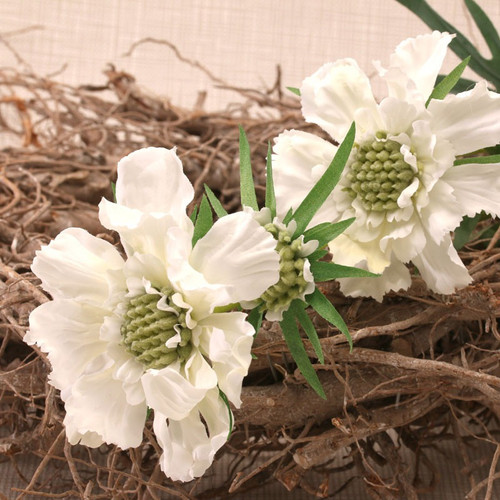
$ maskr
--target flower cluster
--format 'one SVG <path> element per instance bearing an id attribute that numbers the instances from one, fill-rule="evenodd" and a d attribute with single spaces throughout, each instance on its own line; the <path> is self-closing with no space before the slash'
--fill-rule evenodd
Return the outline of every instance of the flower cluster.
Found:
<path id="1" fill-rule="evenodd" d="M 500 216 L 500 178 L 497 161 L 470 159 L 456 161 L 457 157 L 500 142 L 500 96 L 488 90 L 484 82 L 461 94 L 442 96 L 433 86 L 453 35 L 436 32 L 400 43 L 385 69 L 377 62 L 378 73 L 387 82 L 388 96 L 377 104 L 368 79 L 352 58 L 325 65 L 304 81 L 300 91 L 305 119 L 322 127 L 339 145 L 302 131 L 285 131 L 275 141 L 273 156 L 268 155 L 265 207 L 258 207 L 246 137 L 240 132 L 241 212 L 228 214 L 209 188 L 190 218 L 185 211 L 195 195 L 174 149 L 144 148 L 119 160 L 115 202 L 103 199 L 99 206 L 99 220 L 108 229 L 118 232 L 125 256 L 111 244 L 77 228 L 68 228 L 38 252 L 31 268 L 53 299 L 32 311 L 26 343 L 38 345 L 52 363 L 50 382 L 60 391 L 66 412 L 64 423 L 69 442 L 95 447 L 108 442 L 124 449 L 140 445 L 147 416 L 152 411 L 154 432 L 162 449 L 161 468 L 173 480 L 189 481 L 204 474 L 231 431 L 231 404 L 239 408 L 243 379 L 249 370 L 252 341 L 263 317 L 280 323 L 284 338 L 299 369 L 320 397 L 326 395 L 305 350 L 297 324 L 303 326 L 320 362 L 324 362 L 317 332 L 305 309 L 309 306 L 351 339 L 346 324 L 315 283 L 338 278 L 345 294 L 381 299 L 387 291 L 410 287 L 410 273 L 405 264 L 412 262 L 432 290 L 448 294 L 472 280 L 453 246 L 451 234 L 463 217 L 483 211 Z M 214 224 L 212 210 L 219 216 Z M 333 256 L 329 262 L 327 246 Z"/>
<path id="2" fill-rule="evenodd" d="M 376 103 L 368 78 L 352 58 L 326 64 L 304 81 L 300 89 L 302 112 L 306 121 L 317 124 L 336 141 L 342 138 L 352 122 L 356 122 L 356 142 L 341 180 L 312 222 L 336 221 L 346 217 L 355 217 L 355 222 L 328 247 L 337 263 L 361 267 L 381 275 L 378 279 L 344 278 L 340 280 L 342 292 L 353 296 L 371 296 L 379 300 L 390 290 L 407 289 L 412 281 L 406 263 L 413 262 L 430 289 L 446 295 L 470 283 L 471 278 L 453 246 L 451 234 L 465 215 L 470 216 L 483 211 L 495 216 L 500 215 L 500 180 L 498 160 L 482 163 L 464 160 L 455 165 L 457 157 L 500 142 L 500 95 L 487 89 L 486 82 L 480 82 L 468 91 L 438 99 L 432 95 L 435 82 L 453 35 L 434 32 L 403 41 L 391 56 L 388 69 L 376 62 L 379 76 L 386 81 L 389 96 Z M 296 207 L 327 166 L 336 149 L 331 143 L 312 134 L 294 130 L 284 132 L 275 140 L 273 161 L 278 214 L 285 214 L 290 207 Z"/>

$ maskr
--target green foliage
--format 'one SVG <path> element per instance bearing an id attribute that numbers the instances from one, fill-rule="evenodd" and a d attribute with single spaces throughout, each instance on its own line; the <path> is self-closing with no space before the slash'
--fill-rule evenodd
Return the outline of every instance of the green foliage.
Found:
<path id="1" fill-rule="evenodd" d="M 377 277 L 378 275 L 365 270 L 354 267 L 341 265 L 331 262 L 311 262 L 311 271 L 313 274 L 315 282 L 321 282 L 328 281 L 339 278 L 344 278 L 349 277 L 358 278 Z"/>
<path id="2" fill-rule="evenodd" d="M 242 206 L 248 206 L 257 211 L 259 210 L 255 191 L 255 187 L 252 173 L 250 149 L 247 137 L 242 127 L 239 127 L 239 145 L 240 169 L 240 186 L 241 202 Z"/>
<path id="3" fill-rule="evenodd" d="M 271 145 L 269 142 L 268 147 L 266 166 L 266 185 L 265 202 L 265 206 L 270 209 L 271 215 L 271 219 L 275 219 L 273 218 L 276 217 L 276 202 L 274 186 L 272 166 L 272 154 Z"/>
<path id="4" fill-rule="evenodd" d="M 296 95 L 299 96 L 301 95 L 300 89 L 299 88 L 291 87 L 286 87 L 287 89 Z"/>
<path id="5" fill-rule="evenodd" d="M 293 214 L 292 218 L 297 222 L 297 227 L 293 238 L 295 238 L 304 233 L 308 224 L 321 206 L 326 200 L 331 193 L 340 178 L 342 172 L 349 157 L 354 143 L 355 133 L 355 124 L 353 122 L 343 141 L 340 145 L 334 158 L 325 172 L 313 187 Z"/>
<path id="6" fill-rule="evenodd" d="M 193 233 L 192 242 L 193 247 L 199 239 L 203 237 L 210 229 L 213 225 L 213 221 L 212 212 L 208 201 L 205 194 L 202 199 L 196 219 Z"/>
<path id="7" fill-rule="evenodd" d="M 225 393 L 219 388 L 219 395 L 223 401 L 227 408 L 229 415 L 229 432 L 227 438 L 227 440 L 229 440 L 232 433 L 233 427 L 233 416 L 229 402 L 227 397 Z"/>
<path id="8" fill-rule="evenodd" d="M 471 15 L 476 25 L 486 42 L 491 52 L 492 56 L 489 60 L 481 55 L 474 45 L 455 27 L 444 19 L 433 9 L 429 5 L 426 0 L 396 0 L 414 13 L 431 28 L 442 32 L 446 31 L 457 35 L 450 44 L 450 48 L 455 52 L 460 59 L 464 59 L 469 56 L 471 57 L 469 67 L 483 78 L 491 82 L 499 92 L 500 90 L 500 38 L 498 32 L 491 21 L 486 14 L 474 0 L 465 0 L 465 4 Z"/>
<path id="9" fill-rule="evenodd" d="M 426 108 L 432 99 L 436 99 L 441 100 L 445 98 L 448 94 L 455 86 L 458 82 L 462 74 L 470 60 L 470 56 L 468 56 L 434 87 L 434 88 L 426 103 Z"/>
<path id="10" fill-rule="evenodd" d="M 220 218 L 228 214 L 218 199 L 208 185 L 204 184 L 205 191 L 209 201 L 214 211 L 219 218 Z"/>

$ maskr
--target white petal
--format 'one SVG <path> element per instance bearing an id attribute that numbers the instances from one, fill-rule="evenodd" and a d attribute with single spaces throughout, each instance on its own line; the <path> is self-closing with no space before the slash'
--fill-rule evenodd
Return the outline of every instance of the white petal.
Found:
<path id="1" fill-rule="evenodd" d="M 107 343 L 100 340 L 99 334 L 106 312 L 90 305 L 78 303 L 72 300 L 57 300 L 42 304 L 33 311 L 30 316 L 30 329 L 23 339 L 30 345 L 36 343 L 42 351 L 47 352 L 52 366 L 52 371 L 50 377 L 51 384 L 57 388 L 62 389 L 74 383 L 82 374 L 88 364 L 106 350 Z"/>
<path id="2" fill-rule="evenodd" d="M 185 217 L 185 210 L 189 202 L 193 199 L 194 191 L 189 179 L 185 176 L 181 163 L 174 149 L 156 148 L 150 147 L 136 151 L 121 159 L 118 164 L 118 176 L 116 186 L 116 196 L 118 204 L 144 212 L 153 213 L 163 213 L 172 215 L 175 219 Z"/>
<path id="3" fill-rule="evenodd" d="M 387 266 L 380 277 L 366 278 L 344 278 L 338 279 L 341 291 L 346 295 L 354 297 L 371 297 L 380 302 L 382 301 L 384 295 L 391 290 L 397 291 L 401 289 L 406 290 L 411 284 L 411 277 L 408 268 L 401 262 L 394 258 L 389 266 Z"/>
<path id="4" fill-rule="evenodd" d="M 175 363 L 160 370 L 149 370 L 142 376 L 142 382 L 148 405 L 168 418 L 179 420 L 185 418 L 191 411 L 205 396 L 208 390 L 217 385 L 217 379 L 215 374 L 205 361 L 204 366 L 198 366 L 195 380 L 190 381 L 180 373 L 180 363 Z"/>
<path id="5" fill-rule="evenodd" d="M 333 255 L 333 261 L 339 264 L 351 266 L 357 266 L 365 260 L 367 268 L 370 272 L 381 273 L 390 265 L 390 259 L 385 253 L 381 251 L 377 241 L 364 243 L 355 240 L 345 234 L 341 234 L 336 238 L 329 245 L 330 250 Z M 352 234 L 355 236 L 356 232 Z"/>
<path id="6" fill-rule="evenodd" d="M 169 281 L 164 263 L 158 258 L 153 255 L 144 255 L 137 252 L 126 261 L 124 269 L 128 291 L 128 296 L 140 295 L 145 293 L 147 288 L 154 287 L 157 291 L 169 286 Z M 152 289 L 149 293 L 154 293 Z M 160 295 L 157 300 L 160 300 Z"/>
<path id="7" fill-rule="evenodd" d="M 381 101 L 379 109 L 385 125 L 384 129 L 388 134 L 395 135 L 402 133 L 408 133 L 411 129 L 412 123 L 414 122 L 421 112 L 417 107 L 413 104 L 390 97 L 387 97 Z"/>
<path id="8" fill-rule="evenodd" d="M 355 114 L 363 108 L 367 108 L 365 113 L 358 115 L 356 135 L 362 135 L 368 131 L 373 132 L 382 128 L 376 102 L 368 78 L 353 59 L 344 59 L 331 63 L 325 64 L 311 76 L 305 79 L 301 87 L 302 112 L 307 122 L 316 123 L 338 141 L 343 139 L 355 118 Z"/>
<path id="9" fill-rule="evenodd" d="M 456 289 L 464 287 L 470 283 L 472 279 L 453 246 L 449 235 L 446 235 L 441 243 L 438 245 L 430 238 L 427 239 L 427 243 L 422 252 L 412 259 L 429 288 L 436 292 L 444 294 L 452 294 Z"/>
<path id="10" fill-rule="evenodd" d="M 219 396 L 217 390 L 212 390 L 198 406 L 184 419 L 179 421 L 171 419 L 167 422 L 166 417 L 160 413 L 155 412 L 154 421 L 154 431 L 159 443 L 163 450 L 160 460 L 160 464 L 163 471 L 168 477 L 174 480 L 187 482 L 204 474 L 213 461 L 215 454 L 226 442 L 229 432 L 229 410 Z M 205 423 L 200 420 L 200 413 Z"/>
<path id="11" fill-rule="evenodd" d="M 60 233 L 50 244 L 38 251 L 32 265 L 32 270 L 42 281 L 42 287 L 51 294 L 54 299 L 61 299 L 71 298 L 101 306 L 111 299 L 125 287 L 119 273 L 113 272 L 121 270 L 123 266 L 123 260 L 117 250 L 109 243 L 93 236 L 81 228 L 68 228 Z"/>
<path id="12" fill-rule="evenodd" d="M 455 35 L 435 31 L 431 34 L 420 35 L 415 38 L 408 38 L 399 44 L 390 58 L 390 68 L 385 77 L 389 90 L 389 95 L 405 100 L 414 98 L 416 94 L 412 94 L 411 89 L 415 88 L 421 98 L 425 102 L 433 89 L 447 51 L 447 47 Z"/>
<path id="13" fill-rule="evenodd" d="M 282 219 L 290 208 L 296 209 L 319 179 L 333 159 L 337 150 L 336 146 L 315 135 L 303 131 L 289 130 L 279 135 L 274 141 L 272 162 L 277 209 L 278 214 Z M 310 224 L 311 227 L 322 222 L 331 222 L 338 217 L 331 194 L 315 215 Z"/>
<path id="14" fill-rule="evenodd" d="M 438 244 L 442 241 L 443 235 L 447 235 L 459 225 L 463 215 L 463 211 L 461 203 L 457 201 L 453 188 L 441 178 L 441 180 L 435 184 L 432 190 L 428 193 L 429 201 L 428 205 L 422 208 L 420 212 L 422 223 L 426 230 L 428 235 Z"/>
<path id="15" fill-rule="evenodd" d="M 453 188 L 453 194 L 461 208 L 461 215 L 473 216 L 483 210 L 493 216 L 500 216 L 500 164 L 463 164 L 465 165 L 456 166 L 448 170 L 441 179 Z"/>
<path id="16" fill-rule="evenodd" d="M 202 347 L 206 352 L 217 375 L 219 387 L 237 408 L 241 403 L 240 397 L 243 379 L 246 375 L 251 361 L 251 348 L 255 332 L 253 328 L 246 320 L 246 315 L 238 312 L 212 314 L 199 325 L 203 328 L 200 338 Z"/>
<path id="17" fill-rule="evenodd" d="M 488 90 L 485 81 L 476 84 L 472 90 L 455 95 L 450 94 L 443 100 L 432 100 L 427 108 L 433 114 L 432 127 L 440 136 L 451 142 L 457 155 L 469 153 L 488 146 L 493 146 L 500 142 L 500 94 Z"/>
<path id="18" fill-rule="evenodd" d="M 67 414 L 65 418 L 65 425 L 83 436 L 88 432 L 93 432 L 99 435 L 105 443 L 116 444 L 122 448 L 137 447 L 141 443 L 147 408 L 145 404 L 131 405 L 127 402 L 126 394 L 123 389 L 122 382 L 112 377 L 113 367 L 105 370 L 83 375 L 79 378 L 65 397 L 65 406 Z M 78 438 L 76 433 L 68 438 L 73 445 Z"/>
<path id="19" fill-rule="evenodd" d="M 193 224 L 185 213 L 178 214 L 176 218 L 169 214 L 153 214 L 145 213 L 102 199 L 99 205 L 99 218 L 104 227 L 118 232 L 122 243 L 126 252 L 129 256 L 136 252 L 152 254 L 166 262 L 166 233 L 170 227 L 179 226 L 192 238 Z"/>
<path id="20" fill-rule="evenodd" d="M 276 242 L 271 234 L 267 231 L 254 220 L 253 215 L 245 212 L 238 212 L 224 217 L 218 220 L 203 238 L 198 241 L 193 249 L 190 259 L 191 265 L 205 277 L 209 283 L 226 285 L 231 302 L 256 299 L 269 287 L 276 283 L 279 279 L 279 255 L 275 250 Z"/>

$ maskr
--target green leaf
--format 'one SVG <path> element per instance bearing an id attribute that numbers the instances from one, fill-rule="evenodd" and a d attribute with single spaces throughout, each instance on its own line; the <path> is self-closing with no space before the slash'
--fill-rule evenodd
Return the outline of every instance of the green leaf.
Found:
<path id="1" fill-rule="evenodd" d="M 201 238 L 209 231 L 213 224 L 213 220 L 211 208 L 209 203 L 205 195 L 202 198 L 193 233 L 192 242 L 193 247 L 200 238 Z"/>
<path id="2" fill-rule="evenodd" d="M 375 274 L 365 270 L 354 267 L 341 265 L 331 262 L 311 262 L 311 271 L 314 277 L 315 282 L 320 282 L 327 281 L 339 278 L 351 277 L 360 278 L 378 277 L 380 274 Z"/>
<path id="3" fill-rule="evenodd" d="M 351 218 L 335 223 L 322 223 L 309 229 L 304 232 L 304 242 L 312 240 L 317 240 L 319 244 L 319 247 L 326 245 L 342 233 L 354 222 L 355 218 Z"/>
<path id="4" fill-rule="evenodd" d="M 333 325 L 337 327 L 346 337 L 351 349 L 353 347 L 351 335 L 343 319 L 333 305 L 321 292 L 317 287 L 312 294 L 306 297 L 306 300 L 313 308 L 317 313 Z"/>
<path id="5" fill-rule="evenodd" d="M 284 224 L 288 224 L 291 220 L 293 216 L 293 210 L 291 207 L 286 214 L 283 220 L 283 221 Z"/>
<path id="6" fill-rule="evenodd" d="M 298 96 L 302 95 L 301 94 L 300 90 L 299 88 L 291 87 L 286 87 L 287 89 Z"/>
<path id="7" fill-rule="evenodd" d="M 193 210 L 190 216 L 190 218 L 193 224 L 195 224 L 198 212 L 198 205 L 195 205 Z"/>
<path id="8" fill-rule="evenodd" d="M 486 42 L 490 50 L 493 57 L 495 58 L 500 56 L 500 38 L 497 30 L 487 15 L 474 0 L 465 0 L 465 3 L 478 28 Z"/>
<path id="9" fill-rule="evenodd" d="M 500 155 L 493 155 L 491 156 L 485 156 L 473 157 L 463 158 L 455 160 L 454 165 L 455 166 L 466 164 L 489 164 L 500 163 Z"/>
<path id="10" fill-rule="evenodd" d="M 328 250 L 325 250 L 320 248 L 311 254 L 307 256 L 307 258 L 311 264 L 314 260 L 315 261 L 319 260 L 328 254 Z"/>
<path id="11" fill-rule="evenodd" d="M 247 137 L 241 125 L 239 128 L 239 146 L 240 168 L 240 181 L 241 203 L 244 206 L 248 206 L 256 211 L 259 210 L 255 191 L 255 187 L 252 173 L 250 149 Z"/>
<path id="12" fill-rule="evenodd" d="M 454 87 L 459 80 L 462 74 L 469 62 L 471 57 L 469 56 L 459 64 L 444 78 L 436 85 L 428 99 L 426 103 L 426 108 L 432 99 L 443 100 Z"/>
<path id="13" fill-rule="evenodd" d="M 204 184 L 205 191 L 209 201 L 214 211 L 219 218 L 223 217 L 229 213 L 224 209 L 224 208 L 221 203 L 207 184 Z"/>
<path id="14" fill-rule="evenodd" d="M 483 57 L 473 44 L 454 26 L 441 17 L 425 0 L 396 0 L 415 14 L 432 29 L 442 32 L 454 33 L 457 36 L 450 42 L 450 47 L 457 55 L 461 59 L 471 56 L 469 67 L 483 78 L 493 83 L 498 91 L 500 88 L 500 78 L 498 68 L 500 65 L 500 56 L 492 51 L 493 59 L 487 59 Z M 478 12 L 475 12 L 476 17 Z"/>
<path id="15" fill-rule="evenodd" d="M 229 402 L 227 397 L 225 393 L 219 388 L 219 395 L 223 401 L 227 408 L 229 413 L 229 432 L 227 438 L 227 440 L 229 440 L 232 433 L 233 427 L 233 416 Z"/>
<path id="16" fill-rule="evenodd" d="M 306 380 L 321 398 L 326 399 L 326 396 L 315 370 L 306 352 L 298 329 L 293 311 L 289 308 L 283 315 L 283 318 L 280 323 L 284 338 L 290 352 L 299 369 Z"/>
<path id="17" fill-rule="evenodd" d="M 306 333 L 312 345 L 320 363 L 324 364 L 324 357 L 318 335 L 313 323 L 308 315 L 305 310 L 306 304 L 302 301 L 298 300 L 294 300 L 289 306 Z"/>
<path id="18" fill-rule="evenodd" d="M 113 201 L 116 203 L 117 202 L 116 193 L 116 183 L 112 182 L 111 183 L 111 188 L 113 197 Z"/>
<path id="19" fill-rule="evenodd" d="M 317 211 L 328 197 L 336 185 L 339 179 L 351 152 L 353 146 L 355 135 L 355 123 L 353 122 L 346 136 L 340 145 L 335 156 L 327 169 L 308 194 L 293 214 L 293 218 L 297 223 L 297 228 L 293 237 L 296 238 L 304 232 L 307 226 Z"/>
<path id="20" fill-rule="evenodd" d="M 466 244 L 470 241 L 472 233 L 477 225 L 477 223 L 481 220 L 482 214 L 480 213 L 472 217 L 464 216 L 458 228 L 455 229 L 454 234 L 453 244 L 456 250 L 459 250 Z"/>
<path id="21" fill-rule="evenodd" d="M 265 206 L 270 209 L 271 213 L 271 217 L 273 220 L 276 215 L 276 202 L 274 184 L 273 178 L 272 163 L 272 152 L 271 145 L 269 142 L 268 147 L 266 167 L 266 185 L 265 202 Z"/>
<path id="22" fill-rule="evenodd" d="M 252 309 L 250 313 L 249 313 L 247 317 L 247 321 L 252 325 L 255 331 L 255 335 L 257 334 L 260 329 L 262 323 L 263 317 L 264 312 L 260 310 L 260 305 Z"/>

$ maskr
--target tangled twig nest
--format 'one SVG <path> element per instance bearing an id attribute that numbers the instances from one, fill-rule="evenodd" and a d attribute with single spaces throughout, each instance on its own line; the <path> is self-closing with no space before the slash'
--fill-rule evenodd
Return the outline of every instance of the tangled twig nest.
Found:
<path id="1" fill-rule="evenodd" d="M 148 422 L 141 447 L 124 451 L 109 445 L 95 450 L 67 445 L 62 424 L 64 409 L 56 391 L 46 382 L 50 367 L 44 354 L 22 342 L 31 309 L 47 300 L 30 268 L 35 251 L 66 227 L 78 226 L 117 244 L 117 238 L 98 224 L 96 204 L 102 196 L 110 198 L 117 160 L 131 151 L 146 146 L 176 147 L 200 200 L 204 182 L 213 189 L 229 212 L 238 208 L 238 123 L 244 126 L 251 146 L 259 194 L 263 195 L 264 160 L 268 142 L 286 128 L 313 128 L 302 121 L 297 99 L 283 97 L 279 83 L 269 92 L 245 91 L 246 102 L 220 113 L 181 109 L 139 91 L 132 76 L 109 67 L 106 86 L 72 88 L 38 76 L 9 69 L 0 70 L 0 116 L 2 148 L 0 155 L 0 418 L 0 454 L 26 483 L 16 498 L 32 495 L 51 498 L 216 498 L 240 495 L 265 483 L 279 483 L 289 491 L 301 489 L 318 498 L 333 497 L 347 485 L 336 482 L 338 472 L 352 470 L 351 480 L 362 481 L 370 498 L 416 498 L 438 481 L 436 464 L 429 458 L 429 450 L 455 440 L 469 485 L 468 498 L 492 498 L 500 455 L 500 362 L 497 319 L 500 315 L 500 254 L 493 220 L 483 221 L 480 234 L 491 233 L 489 238 L 471 240 L 461 255 L 475 282 L 452 296 L 431 294 L 417 275 L 409 292 L 388 295 L 381 304 L 367 299 L 346 299 L 333 283 L 322 289 L 342 314 L 353 335 L 354 349 L 350 352 L 343 335 L 313 315 L 325 355 L 325 364 L 314 364 L 329 399 L 322 400 L 309 388 L 288 354 L 277 324 L 264 322 L 253 349 L 255 356 L 243 389 L 243 406 L 235 412 L 236 428 L 215 462 L 227 464 L 220 472 L 184 486 L 165 479 L 158 466 L 160 451 Z M 32 477 L 24 477 L 17 460 L 29 454 L 37 458 Z M 474 442 L 482 442 L 488 454 L 478 463 L 468 453 Z"/>

